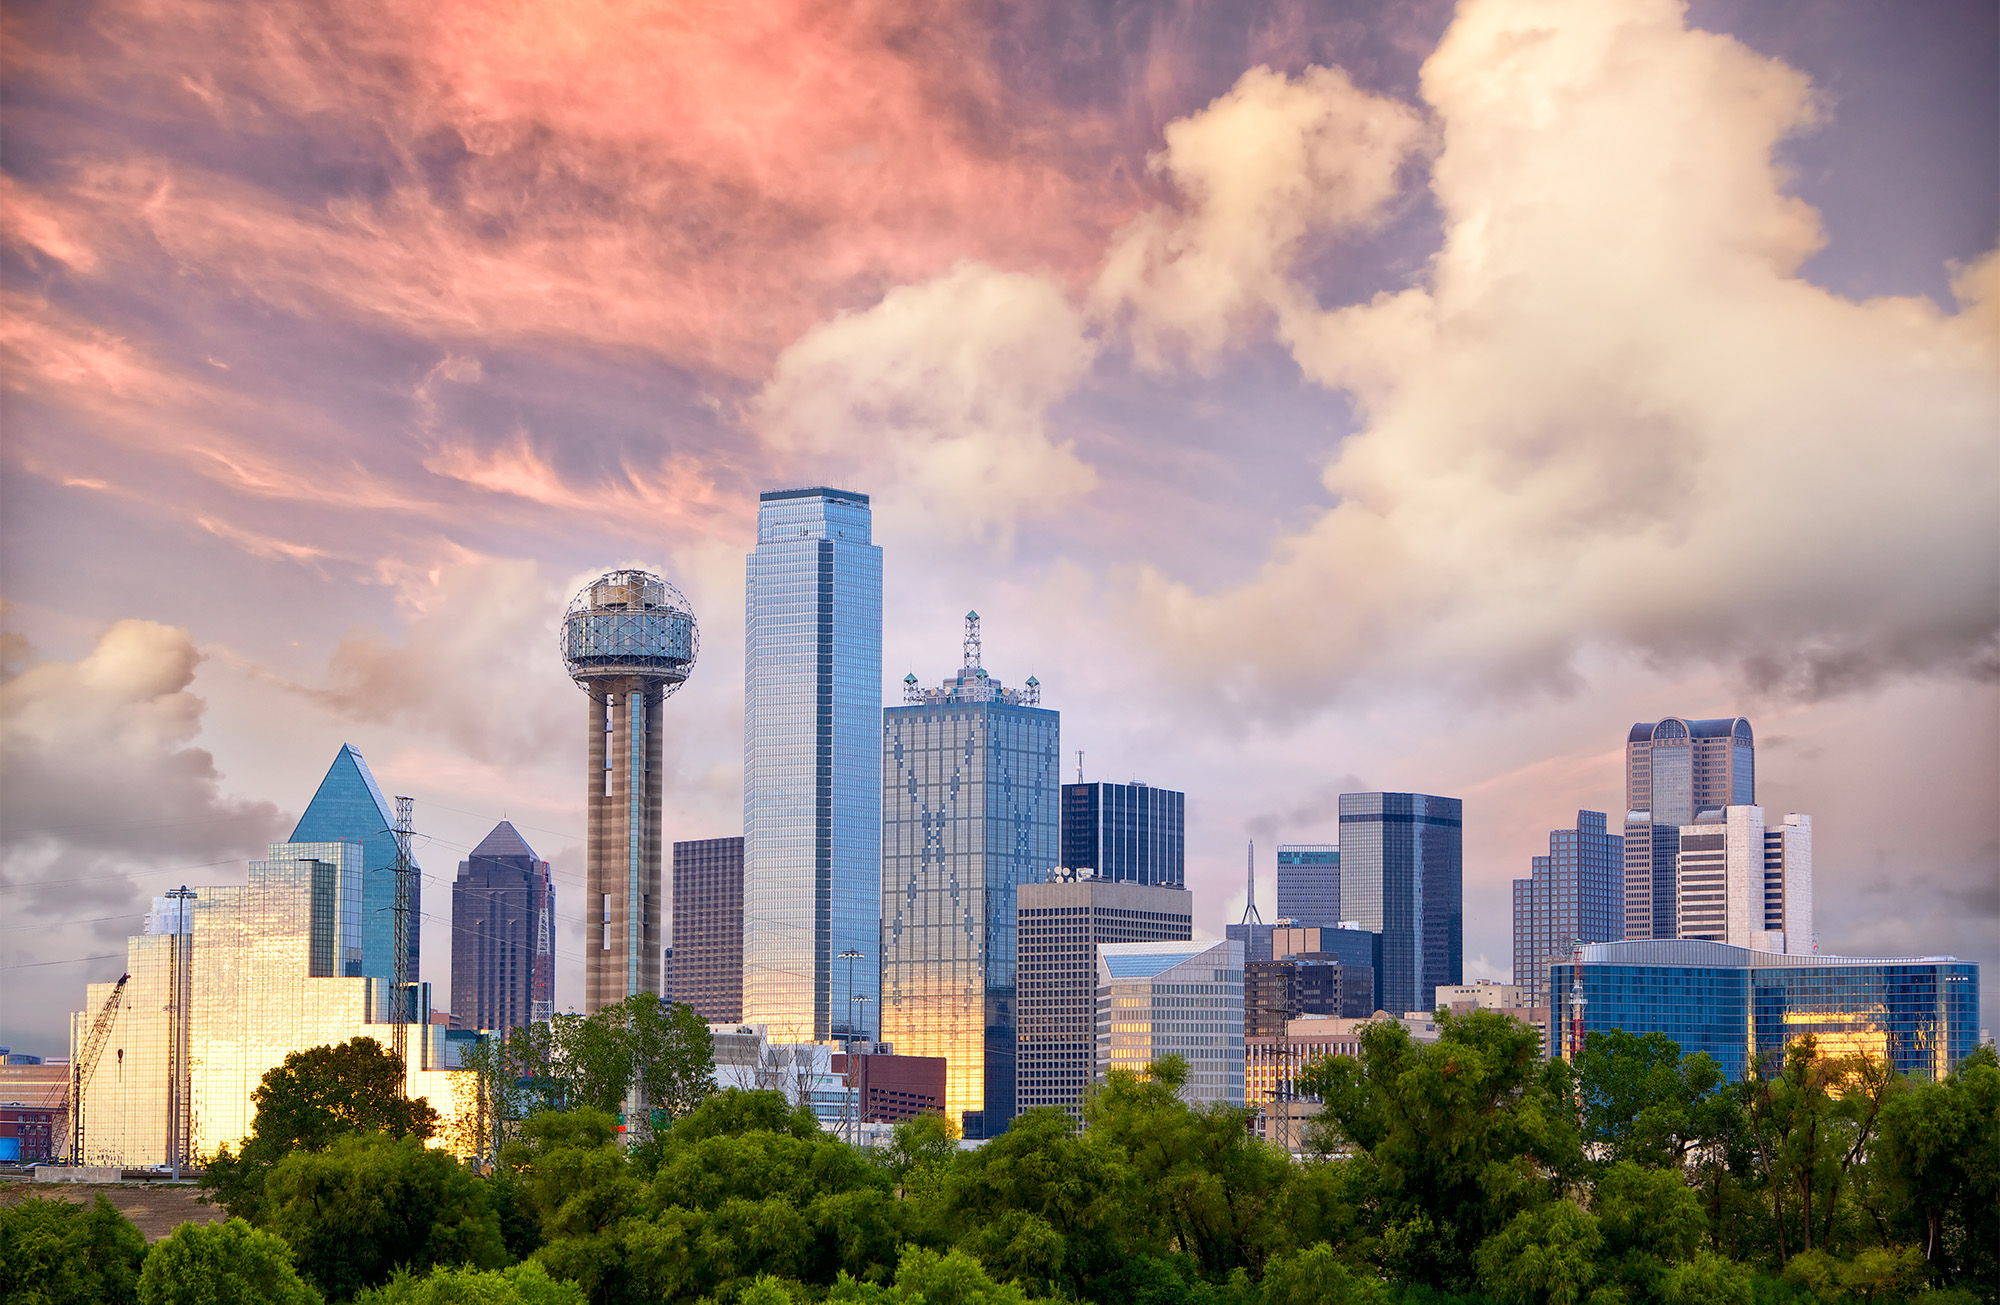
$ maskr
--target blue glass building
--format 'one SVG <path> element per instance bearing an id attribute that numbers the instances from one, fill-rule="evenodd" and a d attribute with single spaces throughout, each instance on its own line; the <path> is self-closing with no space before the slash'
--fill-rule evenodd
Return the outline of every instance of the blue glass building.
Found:
<path id="1" fill-rule="evenodd" d="M 1062 788 L 1061 864 L 1072 869 L 1092 871 L 1099 879 L 1160 887 L 1185 887 L 1184 793 L 1139 783 L 1078 782 Z"/>
<path id="2" fill-rule="evenodd" d="M 1340 795 L 1341 919 L 1382 935 L 1382 1007 L 1392 1014 L 1431 1009 L 1438 985 L 1462 983 L 1462 802 L 1458 799 L 1411 793 L 1362 793 Z"/>
<path id="3" fill-rule="evenodd" d="M 1604 813 L 1579 810 L 1575 829 L 1551 830 L 1548 855 L 1532 857 L 1530 878 L 1513 880 L 1513 982 L 1524 990 L 1523 1005 L 1545 1007 L 1547 966 L 1571 957 L 1575 942 L 1622 941 L 1625 918 L 1623 886 L 1623 838 L 1608 832 Z"/>
<path id="4" fill-rule="evenodd" d="M 1277 850 L 1276 887 L 1276 916 L 1306 927 L 1335 928 L 1340 921 L 1340 851 L 1336 845 L 1326 844 L 1281 845 Z"/>
<path id="5" fill-rule="evenodd" d="M 1827 1054 L 1868 1053 L 1890 1061 L 1900 1072 L 1936 1079 L 1950 1070 L 1979 1043 L 1978 965 L 1950 957 L 1864 958 L 1768 953 L 1699 940 L 1677 939 L 1590 944 L 1581 948 L 1581 960 L 1552 965 L 1548 973 L 1554 1016 L 1563 1032 L 1553 1043 L 1569 1058 L 1589 1032 L 1622 1028 L 1633 1033 L 1662 1032 L 1676 1041 L 1685 1055 L 1705 1051 L 1736 1081 L 1762 1065 L 1774 1065 L 1791 1042 L 1810 1033 Z"/>
<path id="6" fill-rule="evenodd" d="M 363 849 L 360 882 L 360 975 L 388 979 L 395 978 L 395 855 L 394 816 L 360 752 L 350 744 L 343 744 L 289 839 L 289 844 L 357 843 Z M 420 974 L 421 874 L 412 875 L 412 925 L 408 941 L 408 973 L 413 979 Z"/>
<path id="7" fill-rule="evenodd" d="M 1007 690 L 979 665 L 978 617 L 968 613 L 964 668 L 936 690 L 924 691 L 908 676 L 904 703 L 881 712 L 882 1037 L 902 1054 L 946 1057 L 946 1114 L 961 1122 L 968 1139 L 1003 1133 L 1016 1110 L 1017 887 L 1044 881 L 1060 855 L 1059 714 L 1039 706 L 1039 685 Z"/>
<path id="8" fill-rule="evenodd" d="M 757 545 L 747 559 L 743 896 L 743 1022 L 768 1024 L 774 1041 L 820 1041 L 867 1030 L 866 1006 L 878 1003 L 881 860 L 882 558 L 872 539 L 868 496 L 827 487 L 767 492 L 760 496 Z M 840 956 L 851 950 L 866 958 L 851 965 Z"/>

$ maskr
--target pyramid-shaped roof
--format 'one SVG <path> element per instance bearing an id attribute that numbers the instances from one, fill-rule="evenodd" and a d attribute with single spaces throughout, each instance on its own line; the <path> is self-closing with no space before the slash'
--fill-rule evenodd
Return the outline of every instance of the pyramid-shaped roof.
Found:
<path id="1" fill-rule="evenodd" d="M 479 858 L 524 857 L 532 862 L 541 860 L 509 821 L 503 820 L 472 850 L 471 857 Z"/>
<path id="2" fill-rule="evenodd" d="M 350 744 L 343 744 L 288 841 L 297 842 L 365 841 L 369 836 L 386 833 L 395 824 L 390 808 L 360 752 Z"/>

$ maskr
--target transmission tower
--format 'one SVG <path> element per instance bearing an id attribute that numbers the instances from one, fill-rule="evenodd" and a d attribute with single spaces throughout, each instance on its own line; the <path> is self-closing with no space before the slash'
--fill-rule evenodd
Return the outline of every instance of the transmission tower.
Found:
<path id="1" fill-rule="evenodd" d="M 396 848 L 394 909 L 395 937 L 393 964 L 393 1050 L 403 1069 L 405 1086 L 408 1072 L 408 1027 L 415 976 L 410 973 L 409 957 L 415 924 L 413 905 L 415 897 L 414 870 L 411 855 L 413 798 L 398 795 L 394 831 Z"/>

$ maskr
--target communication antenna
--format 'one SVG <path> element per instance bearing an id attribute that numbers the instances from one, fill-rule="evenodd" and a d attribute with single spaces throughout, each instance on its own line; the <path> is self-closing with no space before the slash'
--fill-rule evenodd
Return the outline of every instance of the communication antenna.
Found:
<path id="1" fill-rule="evenodd" d="M 1081 784 L 1085 782 L 1084 769 L 1084 751 L 1080 749 L 1076 753 L 1077 759 L 1077 783 Z"/>
<path id="2" fill-rule="evenodd" d="M 1263 924 L 1255 903 L 1254 862 L 1254 840 L 1250 840 L 1248 844 L 1246 866 L 1246 909 L 1241 924 Z"/>
<path id="3" fill-rule="evenodd" d="M 396 802 L 394 885 L 395 938 L 393 960 L 393 1049 L 403 1067 L 405 1087 L 408 1073 L 408 1030 L 410 998 L 414 976 L 410 974 L 409 957 L 413 928 L 414 874 L 410 851 L 412 828 L 413 798 L 398 795 Z"/>
<path id="4" fill-rule="evenodd" d="M 981 648 L 980 615 L 974 610 L 967 613 L 965 619 L 963 646 L 964 666 L 965 670 L 974 670 L 981 666 Z"/>

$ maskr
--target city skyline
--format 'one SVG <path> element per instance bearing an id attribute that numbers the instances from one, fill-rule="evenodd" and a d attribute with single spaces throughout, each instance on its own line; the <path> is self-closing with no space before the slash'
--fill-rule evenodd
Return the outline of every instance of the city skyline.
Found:
<path id="1" fill-rule="evenodd" d="M 1962 955 L 2000 976 L 2000 688 L 1995 687 L 1991 328 L 1996 164 L 1991 7 L 1944 5 L 1897 24 L 1873 6 L 1551 5 L 1551 47 L 1574 55 L 1562 95 L 1614 137 L 1524 129 L 1557 70 L 1495 58 L 1519 17 L 1496 1 L 1220 13 L 1021 46 L 961 14 L 910 47 L 875 29 L 636 38 L 582 10 L 564 63 L 544 68 L 435 14 L 358 35 L 286 2 L 269 30 L 309 33 L 299 52 L 237 39 L 223 9 L 191 0 L 187 24 L 112 2 L 85 33 L 31 2 L 9 53 L 15 101 L 0 555 L 6 646 L 0 864 L 9 906 L 0 1042 L 53 1053 L 85 983 L 111 980 L 149 899 L 182 882 L 242 883 L 346 742 L 366 754 L 384 791 L 414 796 L 427 911 L 420 975 L 444 990 L 450 870 L 503 817 L 550 860 L 559 904 L 557 1006 L 583 1006 L 582 703 L 550 651 L 566 595 L 615 563 L 671 577 L 702 617 L 707 667 L 669 704 L 663 839 L 741 833 L 744 560 L 760 490 L 827 483 L 871 494 L 883 557 L 883 701 L 968 606 L 987 614 L 992 662 L 1060 686 L 1065 742 L 1104 780 L 1154 779 L 1186 794 L 1187 875 L 1198 933 L 1242 914 L 1242 843 L 1335 843 L 1340 792 L 1447 792 L 1465 799 L 1465 979 L 1509 974 L 1508 886 L 1574 810 L 1622 815 L 1620 732 L 1668 712 L 1756 721 L 1764 811 L 1813 814 L 1814 926 L 1826 953 Z M 804 69 L 807 114 L 731 127 L 769 88 L 765 66 Z M 698 104 L 670 97 L 685 59 L 716 77 Z M 945 89 L 935 52 L 975 51 Z"/>

